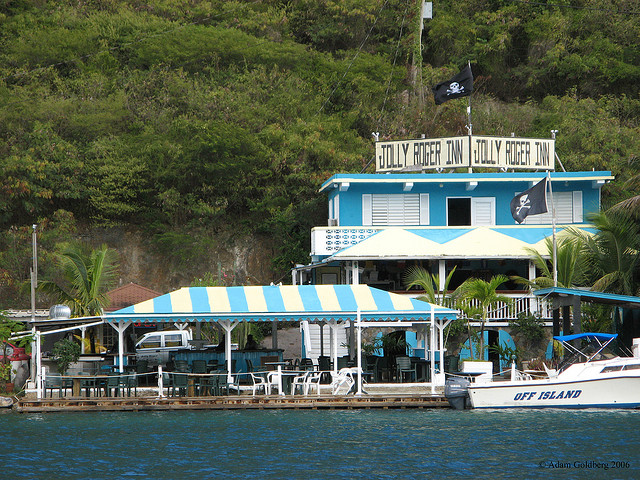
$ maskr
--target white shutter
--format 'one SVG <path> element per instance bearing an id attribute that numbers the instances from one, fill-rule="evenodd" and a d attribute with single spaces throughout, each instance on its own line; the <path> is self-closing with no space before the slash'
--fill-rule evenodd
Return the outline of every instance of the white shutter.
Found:
<path id="1" fill-rule="evenodd" d="M 471 224 L 475 226 L 480 225 L 495 225 L 495 198 L 491 197 L 479 197 L 471 199 Z"/>
<path id="2" fill-rule="evenodd" d="M 573 191 L 573 223 L 583 223 L 583 208 L 582 195 L 582 191 Z"/>
<path id="3" fill-rule="evenodd" d="M 430 223 L 429 199 L 429 194 L 420 194 L 420 218 L 419 225 L 429 225 Z"/>
<path id="4" fill-rule="evenodd" d="M 372 194 L 362 194 L 362 222 L 363 226 L 372 226 Z"/>
<path id="5" fill-rule="evenodd" d="M 371 194 L 371 225 L 377 226 L 396 225 L 420 225 L 421 199 L 419 194 Z"/>
<path id="6" fill-rule="evenodd" d="M 409 194 L 407 195 L 400 195 L 404 199 L 403 211 L 403 215 L 401 220 L 400 225 L 420 225 L 420 194 Z"/>
<path id="7" fill-rule="evenodd" d="M 372 225 L 387 225 L 389 216 L 388 212 L 389 208 L 388 201 L 388 195 L 384 195 L 372 194 Z"/>
<path id="8" fill-rule="evenodd" d="M 555 206 L 556 214 L 556 223 L 561 224 L 568 224 L 574 222 L 574 213 L 573 204 L 574 192 L 553 192 L 553 202 Z M 544 214 L 526 216 L 524 224 L 536 225 L 545 224 L 549 225 L 553 223 L 552 214 L 552 206 L 548 196 L 547 198 L 548 212 Z"/>

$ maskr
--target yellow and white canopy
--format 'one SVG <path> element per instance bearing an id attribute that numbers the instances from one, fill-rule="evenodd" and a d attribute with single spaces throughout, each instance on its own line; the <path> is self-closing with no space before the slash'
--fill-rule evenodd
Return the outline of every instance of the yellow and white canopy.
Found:
<path id="1" fill-rule="evenodd" d="M 525 259 L 533 257 L 527 249 L 534 249 L 544 256 L 548 256 L 546 239 L 552 237 L 552 228 L 533 226 L 479 226 L 475 227 L 433 227 L 421 229 L 401 228 L 387 228 L 374 234 L 355 245 L 342 249 L 324 261 L 341 260 L 414 259 L 450 258 L 463 259 Z M 558 227 L 557 235 L 566 235 L 566 228 Z M 588 233 L 593 233 L 593 229 L 583 227 L 579 230 Z"/>
<path id="2" fill-rule="evenodd" d="M 203 287 L 186 287 L 172 292 L 105 315 L 107 322 L 128 320 L 138 322 L 213 321 L 223 320 L 276 321 L 307 320 L 311 321 L 355 319 L 359 310 L 364 321 L 395 321 L 430 320 L 432 312 L 438 320 L 456 318 L 457 311 L 363 285 L 301 285 L 293 286 L 273 285 L 269 286 Z"/>

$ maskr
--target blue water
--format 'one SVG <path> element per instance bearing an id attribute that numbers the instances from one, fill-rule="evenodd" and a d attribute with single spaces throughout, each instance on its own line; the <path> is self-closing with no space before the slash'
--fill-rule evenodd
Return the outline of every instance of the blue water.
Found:
<path id="1" fill-rule="evenodd" d="M 0 418 L 3 434 L 0 462 L 4 478 L 29 479 L 201 479 L 222 478 L 289 479 L 379 479 L 514 478 L 518 479 L 581 478 L 597 479 L 640 478 L 640 411 L 622 410 L 453 411 L 447 410 L 352 410 L 306 411 L 275 410 L 271 411 L 191 411 L 100 413 L 2 414 Z"/>

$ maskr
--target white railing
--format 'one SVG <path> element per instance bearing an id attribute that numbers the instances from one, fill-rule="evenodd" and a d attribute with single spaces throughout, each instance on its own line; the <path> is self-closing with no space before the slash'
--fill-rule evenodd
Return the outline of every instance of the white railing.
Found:
<path id="1" fill-rule="evenodd" d="M 331 255 L 344 248 L 355 245 L 381 230 L 381 228 L 371 227 L 314 227 L 311 232 L 311 256 L 320 256 Z"/>
<path id="2" fill-rule="evenodd" d="M 549 319 L 552 317 L 551 310 L 551 304 L 538 297 L 530 295 L 514 294 L 505 294 L 505 296 L 512 298 L 512 303 L 508 304 L 500 302 L 497 306 L 489 311 L 487 321 L 507 321 L 517 319 L 520 314 L 536 314 L 540 315 L 542 319 Z M 477 302 L 471 301 L 472 305 L 477 306 Z"/>

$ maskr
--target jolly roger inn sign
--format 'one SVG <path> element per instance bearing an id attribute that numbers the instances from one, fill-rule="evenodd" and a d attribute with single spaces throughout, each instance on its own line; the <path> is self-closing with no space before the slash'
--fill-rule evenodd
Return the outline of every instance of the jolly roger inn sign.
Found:
<path id="1" fill-rule="evenodd" d="M 474 168 L 485 168 L 529 170 L 555 170 L 555 140 L 526 138 L 482 136 L 460 136 L 454 137 L 378 142 L 375 147 L 376 171 L 381 173 L 396 171 L 414 172 L 425 170 L 440 170 L 469 167 Z"/>

